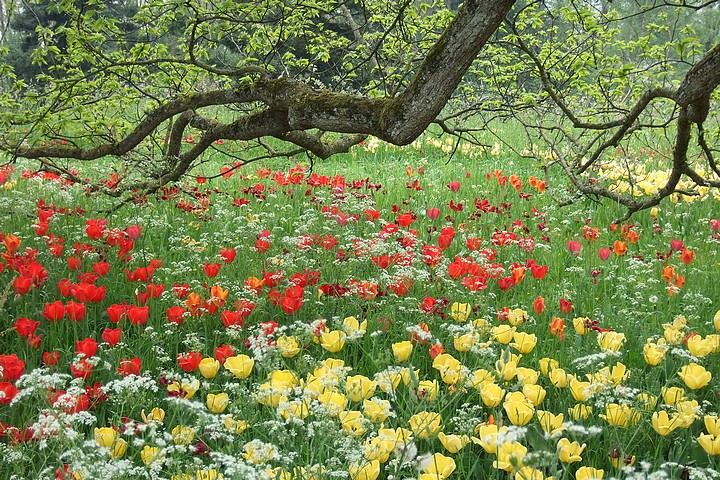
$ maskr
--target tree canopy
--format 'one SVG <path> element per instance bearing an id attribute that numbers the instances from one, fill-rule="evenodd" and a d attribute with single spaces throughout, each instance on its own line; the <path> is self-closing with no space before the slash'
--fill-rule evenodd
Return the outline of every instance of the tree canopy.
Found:
<path id="1" fill-rule="evenodd" d="M 248 143 L 235 165 L 262 158 L 308 152 L 322 159 L 347 150 L 371 135 L 397 145 L 409 144 L 433 124 L 438 132 L 482 145 L 478 132 L 492 132 L 496 122 L 511 120 L 522 126 L 528 149 L 498 137 L 523 156 L 536 158 L 547 174 L 557 167 L 569 177 L 575 194 L 607 197 L 628 207 L 628 213 L 653 206 L 672 194 L 697 195 L 720 185 L 720 170 L 716 162 L 720 140 L 717 103 L 720 80 L 720 45 L 717 38 L 720 10 L 718 0 L 560 1 L 468 0 L 461 4 L 440 1 L 256 0 L 156 0 L 137 2 L 88 0 L 32 1 L 8 9 L 4 1 L 3 15 L 13 14 L 5 41 L 0 113 L 1 148 L 13 159 L 27 157 L 94 190 L 121 196 L 133 191 L 152 192 L 178 179 L 222 149 L 224 140 L 241 140 Z M 77 176 L 77 164 L 107 157 L 117 159 L 118 179 L 111 183 Z M 657 173 L 650 179 L 643 163 L 629 160 L 631 146 L 645 145 Z M 18 61 L 17 52 L 24 48 L 33 69 Z M 574 198 L 556 191 L 564 202 Z"/>

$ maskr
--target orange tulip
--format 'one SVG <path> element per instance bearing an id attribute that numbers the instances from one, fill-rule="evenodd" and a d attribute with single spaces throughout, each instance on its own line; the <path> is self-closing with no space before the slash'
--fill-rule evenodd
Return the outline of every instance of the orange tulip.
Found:
<path id="1" fill-rule="evenodd" d="M 627 251 L 627 246 L 626 242 L 621 242 L 623 241 L 615 240 L 613 248 L 613 252 L 618 256 L 624 256 Z"/>

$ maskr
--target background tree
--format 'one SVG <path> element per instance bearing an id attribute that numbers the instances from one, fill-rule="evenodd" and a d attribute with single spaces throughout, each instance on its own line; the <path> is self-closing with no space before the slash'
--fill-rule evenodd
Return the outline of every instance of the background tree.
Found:
<path id="1" fill-rule="evenodd" d="M 527 149 L 500 138 L 523 155 L 538 159 L 549 175 L 554 168 L 564 171 L 578 194 L 608 197 L 627 206 L 629 213 L 646 208 L 675 193 L 700 194 L 704 188 L 720 186 L 720 173 L 717 167 L 717 87 L 720 82 L 720 48 L 711 27 L 717 20 L 718 2 L 597 3 L 575 0 L 563 2 L 465 1 L 455 14 L 453 2 L 315 0 L 311 2 L 166 0 L 134 3 L 135 14 L 122 15 L 112 2 L 62 0 L 52 8 L 67 21 L 35 28 L 40 41 L 30 57 L 39 72 L 30 82 L 6 64 L 5 88 L 0 98 L 3 147 L 13 157 L 35 158 L 44 167 L 116 197 L 133 190 L 151 192 L 180 178 L 219 151 L 218 140 L 242 140 L 249 143 L 236 165 L 258 158 L 308 152 L 321 158 L 345 151 L 371 134 L 396 145 L 407 145 L 434 123 L 442 133 L 481 144 L 480 133 L 496 122 L 511 119 L 524 127 Z M 642 144 L 653 147 L 655 166 L 669 171 L 659 188 L 645 188 L 644 170 L 628 163 L 622 180 L 607 174 L 619 154 Z M 120 180 L 111 184 L 79 178 L 73 171 L 79 162 L 115 157 Z M 271 136 L 290 146 L 283 150 L 265 141 Z M 182 143 L 192 133 L 193 143 Z"/>

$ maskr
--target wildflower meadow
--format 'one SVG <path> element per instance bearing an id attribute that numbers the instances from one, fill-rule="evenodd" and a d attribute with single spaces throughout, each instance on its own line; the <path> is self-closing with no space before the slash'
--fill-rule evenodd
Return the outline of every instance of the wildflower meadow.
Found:
<path id="1" fill-rule="evenodd" d="M 720 479 L 720 195 L 703 189 L 698 196 L 677 195 L 624 221 L 622 207 L 587 197 L 562 207 L 566 183 L 497 145 L 494 149 L 461 148 L 428 138 L 407 148 L 387 147 L 372 140 L 329 162 L 305 158 L 244 165 L 232 163 L 242 149 L 240 141 L 217 146 L 217 154 L 184 180 L 124 205 L 56 175 L 26 168 L 21 161 L 0 169 L 0 478 L 83 479 L 420 479 L 576 480 L 625 479 Z M 652 150 L 618 151 L 618 165 L 599 171 L 597 181 L 616 189 L 651 195 L 667 174 L 655 168 Z M 102 171 L 110 190 L 117 175 L 110 164 L 87 167 Z M 628 163 L 644 181 L 628 185 L 624 175 Z"/>

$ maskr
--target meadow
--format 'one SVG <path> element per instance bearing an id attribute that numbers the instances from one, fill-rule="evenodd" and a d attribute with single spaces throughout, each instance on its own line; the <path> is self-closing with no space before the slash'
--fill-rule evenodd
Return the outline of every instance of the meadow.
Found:
<path id="1" fill-rule="evenodd" d="M 563 179 L 545 178 L 536 166 L 503 150 L 463 149 L 448 160 L 448 144 L 427 140 L 411 147 L 393 148 L 369 142 L 345 156 L 311 164 L 304 158 L 233 167 L 217 158 L 183 182 L 107 214 L 117 200 L 89 194 L 84 187 L 18 163 L 0 169 L 0 279 L 0 477 L 64 479 L 142 478 L 193 479 L 514 479 L 718 479 L 720 427 L 720 195 L 675 198 L 618 224 L 625 211 L 613 204 L 584 199 L 562 208 L 548 194 L 564 192 Z M 648 175 L 641 188 L 649 192 L 663 173 L 653 171 L 653 161 L 640 151 L 626 154 Z M 622 173 L 608 172 L 608 180 L 622 186 Z"/>

